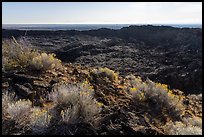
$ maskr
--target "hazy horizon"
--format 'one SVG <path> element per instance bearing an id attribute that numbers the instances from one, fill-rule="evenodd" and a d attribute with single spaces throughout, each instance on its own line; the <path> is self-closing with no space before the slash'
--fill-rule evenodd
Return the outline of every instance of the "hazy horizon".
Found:
<path id="1" fill-rule="evenodd" d="M 202 30 L 202 24 L 3 24 L 2 27 L 4 29 L 25 30 L 81 30 L 79 31 L 88 30 L 99 29 L 103 28 L 112 29 L 116 29 L 114 30 L 120 29 L 124 27 L 128 27 L 133 25 L 140 26 L 152 25 L 153 26 L 169 26 L 179 28 L 201 28 Z"/>
<path id="2" fill-rule="evenodd" d="M 55 24 L 51 23 L 25 23 L 27 24 L 23 23 L 17 23 L 19 24 L 14 23 L 10 23 L 4 24 L 2 22 L 2 25 L 202 25 L 202 23 L 158 23 L 142 24 L 144 23 L 137 24 L 133 23 L 135 24 L 131 23 L 55 23 L 57 24 L 53 23 Z"/>

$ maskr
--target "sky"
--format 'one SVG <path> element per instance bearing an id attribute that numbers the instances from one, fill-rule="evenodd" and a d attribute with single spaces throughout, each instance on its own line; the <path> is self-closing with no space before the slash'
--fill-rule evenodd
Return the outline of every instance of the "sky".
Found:
<path id="1" fill-rule="evenodd" d="M 202 2 L 2 2 L 2 24 L 202 24 Z"/>

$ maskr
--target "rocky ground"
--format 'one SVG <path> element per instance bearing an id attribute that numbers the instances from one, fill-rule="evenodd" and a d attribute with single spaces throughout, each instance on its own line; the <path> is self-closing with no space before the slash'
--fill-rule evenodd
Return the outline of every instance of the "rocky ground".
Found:
<path id="1" fill-rule="evenodd" d="M 7 38 L 11 36 L 19 37 L 23 37 L 38 49 L 56 53 L 57 57 L 63 61 L 63 62 L 79 64 L 86 66 L 96 66 L 107 67 L 119 72 L 123 76 L 130 74 L 141 76 L 143 78 L 149 78 L 154 81 L 169 84 L 171 89 L 180 89 L 186 94 L 197 94 L 202 93 L 202 29 L 194 29 L 182 28 L 184 29 L 162 26 L 164 27 L 156 27 L 148 25 L 150 26 L 132 26 L 123 28 L 119 30 L 104 29 L 85 31 L 27 31 L 3 30 L 3 38 Z"/>
<path id="2" fill-rule="evenodd" d="M 119 75 L 119 83 L 99 84 L 98 82 L 90 80 L 90 72 L 94 69 L 90 67 L 86 67 L 79 65 L 69 64 L 65 64 L 63 70 L 49 70 L 44 73 L 37 73 L 37 72 L 21 70 L 9 71 L 2 73 L 2 90 L 3 94 L 6 91 L 15 92 L 18 98 L 24 99 L 28 99 L 33 102 L 33 106 L 37 106 L 43 109 L 52 107 L 52 101 L 49 101 L 48 94 L 61 84 L 65 83 L 68 84 L 68 83 L 72 84 L 82 82 L 87 79 L 94 88 L 95 94 L 95 98 L 100 102 L 104 104 L 102 111 L 100 114 L 101 119 L 99 126 L 95 127 L 87 123 L 79 123 L 76 125 L 68 125 L 66 130 L 66 125 L 55 125 L 55 127 L 50 129 L 46 134 L 54 134 L 60 135 L 69 134 L 68 129 L 73 128 L 73 134 L 77 134 L 106 135 L 164 135 L 165 133 L 163 126 L 167 123 L 172 121 L 176 121 L 179 119 L 172 118 L 169 116 L 163 115 L 154 104 L 148 105 L 144 102 L 139 103 L 135 103 L 135 100 L 128 93 L 126 89 L 128 81 L 123 77 Z M 177 90 L 173 90 L 173 94 L 179 97 L 182 97 L 182 100 L 185 107 L 183 111 L 183 117 L 189 118 L 190 117 L 198 117 L 202 118 L 202 95 L 194 95 L 184 96 L 182 92 Z M 23 134 L 16 131 L 8 131 L 9 127 L 4 127 L 4 134 Z M 23 133 L 26 134 L 31 134 L 29 133 Z"/>
<path id="3" fill-rule="evenodd" d="M 15 39 L 7 44 L 2 42 L 2 46 L 5 46 L 3 53 L 5 58 L 2 70 L 2 104 L 3 102 L 2 128 L 3 134 L 10 135 L 31 135 L 35 134 L 56 135 L 161 135 L 194 134 L 202 134 L 202 70 L 202 38 L 202 29 L 178 29 L 170 27 L 159 27 L 145 26 L 141 27 L 129 27 L 118 30 L 103 29 L 88 31 L 27 31 L 25 36 L 25 31 L 3 30 L 3 39 L 9 38 L 14 35 L 18 40 L 24 40 L 18 43 Z M 85 98 L 79 98 L 79 102 L 70 103 L 71 98 L 65 100 L 69 104 L 64 104 L 56 103 L 55 98 L 50 98 L 51 94 L 64 93 L 59 96 L 59 100 L 63 100 L 67 93 L 73 93 L 71 97 L 75 95 Z M 82 85 L 82 88 L 70 87 L 65 90 L 58 88 L 62 85 L 76 85 L 80 83 L 89 85 L 89 89 Z M 42 113 L 50 114 L 52 118 L 47 125 L 45 119 L 39 120 Z M 7 93 L 15 93 L 16 97 L 18 103 L 14 103 L 7 97 Z M 70 109 L 74 111 L 67 113 L 69 120 L 64 119 L 64 114 L 66 109 Z M 47 54 L 54 52 L 62 62 Z M 92 119 L 87 122 L 83 113 L 85 113 Z M 51 67 L 60 62 L 60 67 L 56 68 Z M 89 92 L 80 92 L 89 90 L 93 92 L 93 99 Z M 68 121 L 75 116 L 78 118 L 73 122 Z M 37 119 L 33 120 L 30 116 L 36 115 Z M 95 112 L 95 108 L 100 108 L 100 112 Z M 25 115 L 25 110 L 29 110 L 29 114 Z M 73 113 L 78 106 L 78 112 Z M 25 46 L 33 47 L 29 50 Z M 94 118 L 90 115 L 94 112 Z M 38 54 L 42 51 L 47 53 Z M 38 51 L 32 49 L 37 47 Z M 142 77 L 141 78 L 135 77 L 133 75 Z M 86 105 L 91 102 L 91 106 Z M 17 49 L 12 51 L 13 47 Z M 21 123 L 19 119 L 25 122 Z M 31 102 L 30 107 L 28 102 Z"/>

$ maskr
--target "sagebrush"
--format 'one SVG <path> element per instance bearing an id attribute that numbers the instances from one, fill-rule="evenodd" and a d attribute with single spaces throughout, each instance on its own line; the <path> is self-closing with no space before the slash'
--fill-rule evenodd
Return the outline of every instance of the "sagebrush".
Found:
<path id="1" fill-rule="evenodd" d="M 48 54 L 44 52 L 41 52 L 35 49 L 31 48 L 32 47 L 25 44 L 29 43 L 24 40 L 20 40 L 18 41 L 14 38 L 9 40 L 4 40 L 2 43 L 2 69 L 3 71 L 7 70 L 22 69 L 29 69 L 43 71 L 55 68 L 59 69 L 60 67 L 61 69 L 61 60 L 57 59 L 55 56 L 55 54 Z"/>

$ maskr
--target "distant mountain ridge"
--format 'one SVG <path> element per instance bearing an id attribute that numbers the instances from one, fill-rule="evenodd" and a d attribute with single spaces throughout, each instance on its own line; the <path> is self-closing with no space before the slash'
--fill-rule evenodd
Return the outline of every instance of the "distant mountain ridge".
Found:
<path id="1" fill-rule="evenodd" d="M 54 30 L 52 31 L 61 30 L 80 30 L 78 31 L 90 30 L 103 28 L 116 29 L 120 29 L 124 27 L 132 26 L 133 25 L 139 26 L 143 26 L 146 24 L 2 24 L 2 28 L 4 29 L 23 30 Z M 150 25 L 157 26 L 170 26 L 178 28 L 202 28 L 202 24 L 152 24 Z M 146 25 L 148 25 L 147 23 Z"/>

